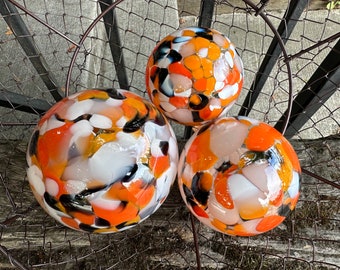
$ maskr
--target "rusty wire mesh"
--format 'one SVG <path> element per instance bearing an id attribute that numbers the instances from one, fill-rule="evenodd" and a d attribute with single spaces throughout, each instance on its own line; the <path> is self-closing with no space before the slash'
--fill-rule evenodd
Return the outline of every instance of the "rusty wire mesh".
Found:
<path id="1" fill-rule="evenodd" d="M 54 1 L 28 0 L 16 1 L 0 0 L 1 13 L 0 26 L 0 246 L 0 269 L 237 269 L 340 269 L 339 169 L 340 165 L 339 130 L 340 112 L 339 69 L 339 51 L 340 9 L 326 9 L 326 3 L 316 8 L 313 1 L 306 1 L 298 18 L 289 17 L 287 10 L 298 1 L 201 1 L 214 3 L 211 18 L 206 18 L 205 10 L 200 10 L 200 1 L 151 0 L 99 1 L 92 0 Z M 146 96 L 144 81 L 145 66 L 151 50 L 160 39 L 180 27 L 199 24 L 208 20 L 211 26 L 227 35 L 235 44 L 243 60 L 245 69 L 245 83 L 241 97 L 229 114 L 234 115 L 244 113 L 282 129 L 285 113 L 292 113 L 292 117 L 302 117 L 303 125 L 289 126 L 286 133 L 296 150 L 303 168 L 301 198 L 294 213 L 276 229 L 257 237 L 231 237 L 215 232 L 192 219 L 182 202 L 176 184 L 163 205 L 154 215 L 133 229 L 111 235 L 97 235 L 81 233 L 65 228 L 58 224 L 39 207 L 31 193 L 26 177 L 25 151 L 30 133 L 40 117 L 58 98 L 82 89 L 98 87 L 122 87 Z M 282 22 L 288 29 L 280 38 L 279 53 L 270 72 L 261 74 L 266 78 L 254 103 L 248 107 L 247 96 L 255 92 L 253 82 L 261 72 L 261 65 L 266 58 L 272 42 L 278 35 L 277 30 Z M 291 103 L 290 99 L 297 98 L 304 90 L 314 102 L 303 104 Z M 180 148 L 187 138 L 184 128 L 174 124 Z M 322 92 L 314 93 L 313 84 L 326 78 Z M 324 68 L 324 61 L 333 53 L 333 67 Z M 108 18 L 101 15 L 112 10 L 114 17 Z M 116 29 L 115 36 L 108 35 L 107 29 Z M 17 29 L 18 20 L 26 27 Z M 7 19 L 14 19 L 16 25 L 11 24 Z M 321 65 L 324 73 L 318 72 Z"/>

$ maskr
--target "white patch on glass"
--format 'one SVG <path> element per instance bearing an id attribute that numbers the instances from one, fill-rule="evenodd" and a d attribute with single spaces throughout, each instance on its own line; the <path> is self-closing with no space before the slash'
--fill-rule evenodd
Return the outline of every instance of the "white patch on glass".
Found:
<path id="1" fill-rule="evenodd" d="M 238 85 L 236 82 L 235 84 L 230 86 L 231 85 L 228 85 L 221 90 L 218 94 L 218 96 L 222 99 L 226 99 L 233 96 L 237 93 L 238 89 Z"/>
<path id="2" fill-rule="evenodd" d="M 60 121 L 56 119 L 55 115 L 54 115 L 49 118 L 49 119 L 44 122 L 40 128 L 39 134 L 42 135 L 43 135 L 48 131 L 53 129 L 62 127 L 65 123 L 65 122 Z"/>
<path id="3" fill-rule="evenodd" d="M 30 184 L 36 191 L 40 196 L 43 196 L 45 192 L 45 186 L 43 182 L 43 178 L 42 171 L 35 165 L 31 165 L 27 170 L 27 176 Z"/>
<path id="4" fill-rule="evenodd" d="M 299 191 L 299 179 L 300 177 L 298 173 L 294 171 L 293 170 L 293 175 L 291 183 L 288 189 L 288 193 L 291 198 L 293 198 L 297 196 Z"/>
<path id="5" fill-rule="evenodd" d="M 123 149 L 119 143 L 113 142 L 108 142 L 99 148 L 95 154 L 89 159 L 89 167 L 93 178 L 103 182 L 103 183 L 110 184 L 118 180 L 123 178 L 131 169 L 134 165 L 136 161 L 135 151 L 131 151 L 130 149 Z"/>
<path id="6" fill-rule="evenodd" d="M 217 81 L 215 84 L 215 89 L 216 91 L 220 90 L 225 86 L 225 82 L 223 81 Z"/>
<path id="7" fill-rule="evenodd" d="M 230 68 L 233 68 L 234 64 L 233 58 L 232 57 L 229 51 L 227 51 L 226 53 L 225 51 L 224 57 L 228 64 Z"/>
<path id="8" fill-rule="evenodd" d="M 279 176 L 276 170 L 271 166 L 267 166 L 265 169 L 265 174 L 267 175 L 267 179 L 268 197 L 271 201 L 274 201 L 279 195 L 281 191 L 282 185 L 282 181 Z"/>
<path id="9" fill-rule="evenodd" d="M 98 114 L 93 114 L 89 120 L 90 123 L 93 127 L 103 129 L 108 129 L 112 127 L 112 123 L 111 119 L 105 116 Z"/>
<path id="10" fill-rule="evenodd" d="M 216 82 L 224 82 L 230 70 L 225 59 L 225 58 L 222 57 L 218 59 L 214 62 L 213 68 L 214 70 L 214 77 L 216 80 Z"/>
<path id="11" fill-rule="evenodd" d="M 198 51 L 198 55 L 203 58 L 206 58 L 208 54 L 208 48 L 203 48 Z"/>
<path id="12" fill-rule="evenodd" d="M 92 109 L 93 106 L 95 102 L 96 101 L 89 99 L 85 100 L 83 100 L 79 102 L 76 102 L 69 107 L 66 114 L 66 119 L 73 120 L 82 115 L 87 114 L 93 112 Z"/>
<path id="13" fill-rule="evenodd" d="M 57 196 L 57 195 L 59 192 L 59 187 L 55 180 L 48 178 L 47 177 L 45 181 L 46 191 L 52 196 Z"/>

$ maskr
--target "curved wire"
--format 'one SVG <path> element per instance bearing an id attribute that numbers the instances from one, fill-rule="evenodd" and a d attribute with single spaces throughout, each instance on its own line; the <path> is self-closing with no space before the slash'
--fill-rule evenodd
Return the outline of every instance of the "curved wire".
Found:
<path id="1" fill-rule="evenodd" d="M 284 121 L 282 126 L 282 130 L 279 131 L 283 134 L 284 134 L 287 128 L 288 124 L 291 114 L 293 103 L 293 89 L 292 74 L 290 65 L 289 61 L 289 57 L 287 52 L 285 48 L 285 45 L 280 35 L 275 27 L 269 19 L 263 12 L 263 10 L 264 4 L 260 7 L 259 7 L 251 1 L 249 0 L 243 0 L 246 4 L 250 6 L 255 12 L 255 15 L 260 15 L 261 17 L 270 28 L 274 34 L 282 51 L 282 52 L 284 59 L 284 63 L 286 64 L 288 76 L 288 92 L 289 94 L 288 99 L 287 114 Z"/>
<path id="2" fill-rule="evenodd" d="M 82 47 L 85 40 L 96 25 L 105 15 L 113 9 L 119 4 L 125 0 L 116 0 L 116 1 L 105 9 L 105 11 L 101 12 L 97 17 L 90 25 L 84 33 L 81 38 L 78 44 L 80 45 L 76 47 L 76 48 L 73 54 L 69 67 L 66 79 L 65 90 L 65 96 L 69 96 L 69 89 L 71 77 L 74 65 L 79 52 L 81 47 Z"/>

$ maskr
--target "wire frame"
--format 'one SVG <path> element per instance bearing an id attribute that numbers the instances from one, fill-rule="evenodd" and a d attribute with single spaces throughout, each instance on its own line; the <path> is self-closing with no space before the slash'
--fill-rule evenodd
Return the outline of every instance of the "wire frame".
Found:
<path id="1" fill-rule="evenodd" d="M 238 269 L 338 269 L 340 247 L 339 186 L 340 172 L 339 126 L 340 71 L 339 10 L 316 6 L 313 1 L 233 1 L 115 0 L 58 1 L 24 0 L 20 1 L 0 0 L 1 25 L 0 42 L 0 172 L 0 269 Z M 241 96 L 229 115 L 246 115 L 266 122 L 283 132 L 296 149 L 303 169 L 301 196 L 294 213 L 273 231 L 254 237 L 232 237 L 218 233 L 202 225 L 190 215 L 180 197 L 178 187 L 174 185 L 168 198 L 159 210 L 146 221 L 127 231 L 108 235 L 99 235 L 76 232 L 59 225 L 41 209 L 33 197 L 27 182 L 25 154 L 27 141 L 40 116 L 62 97 L 87 88 L 124 88 L 147 97 L 144 84 L 145 65 L 152 49 L 160 39 L 177 29 L 189 25 L 212 27 L 226 34 L 235 44 L 245 66 L 245 83 Z M 172 123 L 181 148 L 192 130 Z"/>

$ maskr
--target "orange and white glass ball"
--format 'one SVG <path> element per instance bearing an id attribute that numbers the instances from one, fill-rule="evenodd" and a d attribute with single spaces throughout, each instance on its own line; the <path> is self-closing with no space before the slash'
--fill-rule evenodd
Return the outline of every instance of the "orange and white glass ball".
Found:
<path id="1" fill-rule="evenodd" d="M 213 29 L 197 27 L 189 27 L 174 32 L 160 41 L 154 49 L 148 60 L 146 71 L 146 81 L 147 91 L 152 102 L 169 118 L 182 124 L 192 126 L 201 125 L 214 119 L 223 113 L 227 112 L 236 101 L 241 91 L 244 75 L 242 62 L 234 46 L 228 38 L 219 32 Z"/>
<path id="2" fill-rule="evenodd" d="M 107 90 L 87 90 L 79 92 L 62 100 L 52 107 L 40 120 L 31 138 L 27 153 L 28 170 L 27 174 L 30 185 L 37 200 L 47 213 L 64 225 L 77 230 L 98 233 L 107 233 L 119 231 L 129 228 L 146 219 L 157 210 L 166 198 L 175 179 L 177 173 L 178 153 L 176 138 L 171 127 L 165 118 L 156 108 L 153 104 L 128 91 L 109 89 Z"/>
<path id="3" fill-rule="evenodd" d="M 214 229 L 225 234 L 243 236 L 251 236 L 266 232 L 281 224 L 295 207 L 299 196 L 300 175 L 301 171 L 298 158 L 292 146 L 276 129 L 265 123 L 245 117 L 223 117 L 198 129 L 186 144 L 180 158 L 178 174 L 178 181 L 181 194 L 188 208 L 201 222 Z"/>

